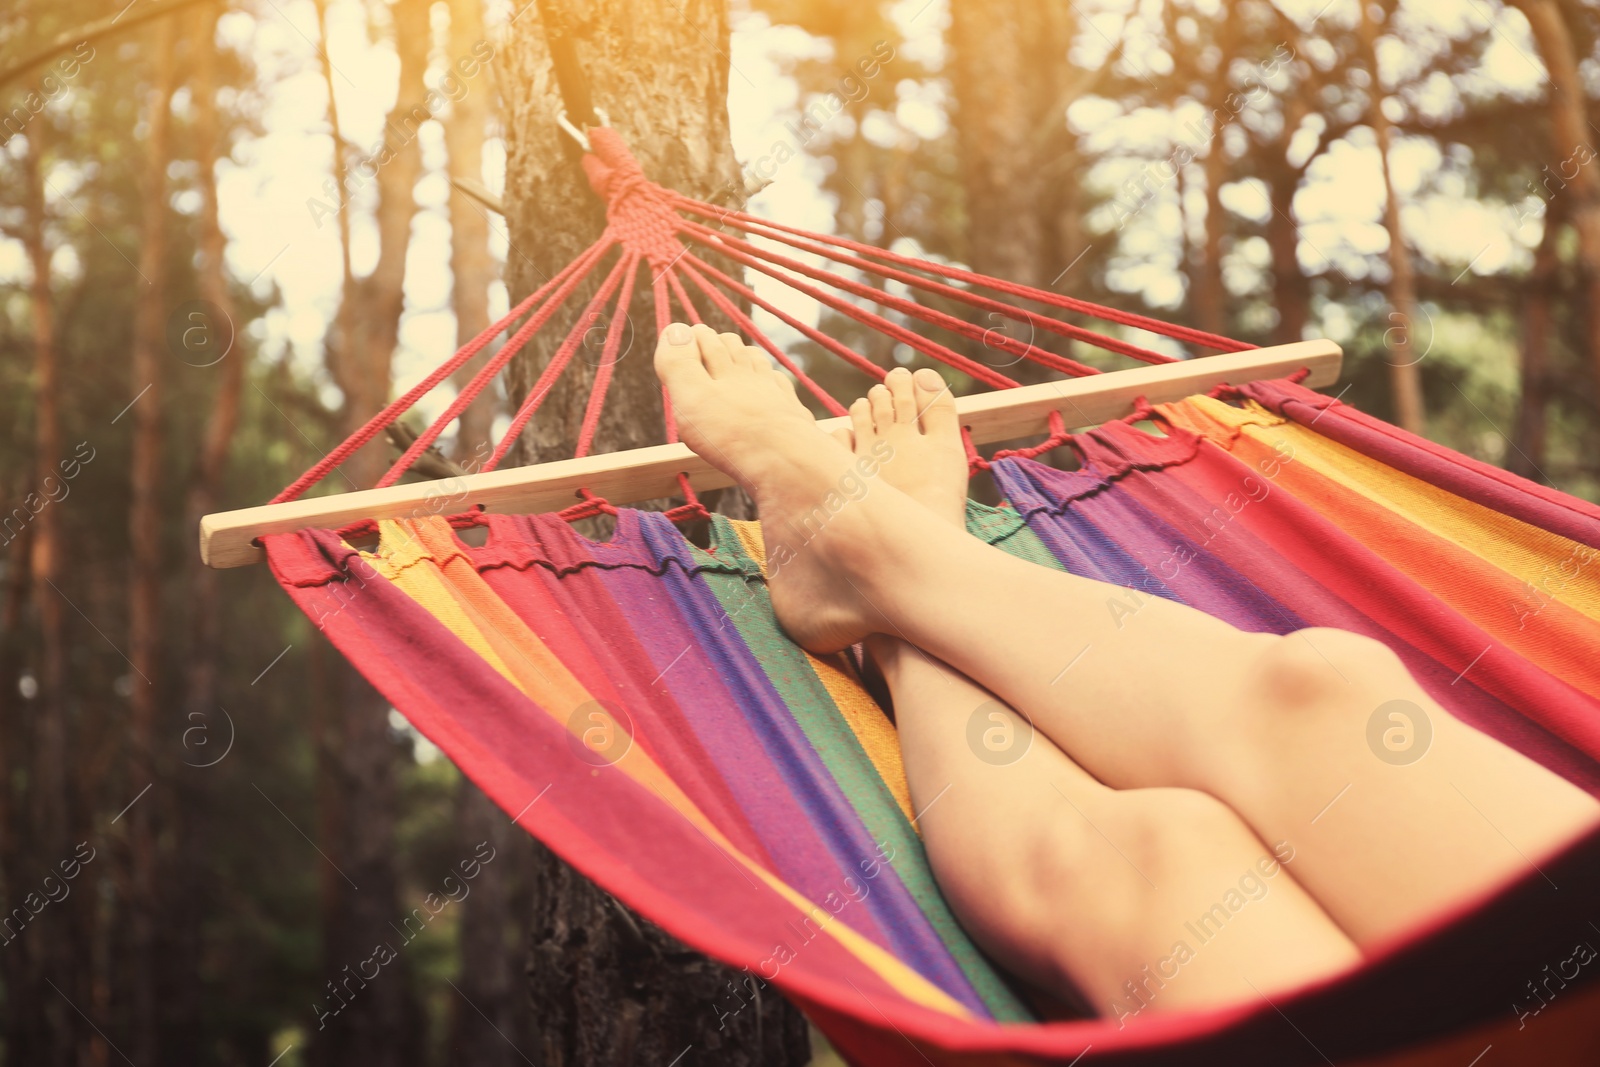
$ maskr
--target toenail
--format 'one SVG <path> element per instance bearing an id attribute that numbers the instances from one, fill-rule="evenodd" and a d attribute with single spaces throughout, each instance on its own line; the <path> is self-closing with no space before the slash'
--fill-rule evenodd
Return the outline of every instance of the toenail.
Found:
<path id="1" fill-rule="evenodd" d="M 938 372 L 930 368 L 921 368 L 915 372 L 915 378 L 918 383 L 929 389 L 942 389 L 945 384 Z"/>
<path id="2" fill-rule="evenodd" d="M 669 324 L 664 332 L 664 339 L 671 345 L 685 345 L 691 343 L 693 339 L 693 335 L 689 326 L 680 322 L 674 322 Z"/>

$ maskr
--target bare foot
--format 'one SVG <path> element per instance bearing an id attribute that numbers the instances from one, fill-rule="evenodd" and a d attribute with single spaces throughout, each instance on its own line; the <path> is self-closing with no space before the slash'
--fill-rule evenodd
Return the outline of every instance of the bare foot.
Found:
<path id="1" fill-rule="evenodd" d="M 664 332 L 655 355 L 655 369 L 669 393 L 684 444 L 747 491 L 757 504 L 767 548 L 768 585 L 779 622 L 796 642 L 816 653 L 839 651 L 881 627 L 881 621 L 850 579 L 838 556 L 848 538 L 833 524 L 837 516 L 868 491 L 877 469 L 821 429 L 796 396 L 792 382 L 772 365 L 765 353 L 734 334 L 718 334 L 707 326 L 674 323 Z"/>
<path id="2" fill-rule="evenodd" d="M 890 371 L 884 383 L 873 386 L 867 396 L 854 402 L 849 409 L 853 427 L 835 431 L 834 436 L 861 457 L 885 455 L 880 443 L 887 443 L 893 454 L 881 460 L 879 478 L 960 527 L 965 525 L 968 472 L 953 395 L 936 370 L 924 368 L 914 374 L 902 367 Z"/>

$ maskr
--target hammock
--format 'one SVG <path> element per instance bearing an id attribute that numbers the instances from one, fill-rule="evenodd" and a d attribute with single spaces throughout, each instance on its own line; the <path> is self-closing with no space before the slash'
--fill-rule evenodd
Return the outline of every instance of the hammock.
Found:
<path id="1" fill-rule="evenodd" d="M 686 503 L 664 514 L 616 506 L 594 487 L 638 461 L 627 454 L 572 460 L 558 492 L 575 505 L 553 515 L 405 510 L 398 478 L 589 272 L 616 256 L 589 310 L 626 309 L 641 263 L 651 266 L 659 328 L 676 306 L 698 317 L 683 278 L 771 353 L 832 413 L 843 410 L 728 298 L 743 297 L 876 378 L 882 369 L 786 313 L 690 250 L 710 247 L 995 388 L 1022 395 L 1006 375 L 811 283 L 816 282 L 973 341 L 983 332 L 965 321 L 700 224 L 704 217 L 913 288 L 1154 364 L 1170 357 L 979 296 L 977 287 L 1229 353 L 1239 343 L 698 204 L 646 181 L 612 130 L 598 129 L 585 165 L 612 219 L 602 240 L 262 509 L 208 518 L 203 536 L 258 536 L 276 580 L 376 688 L 516 821 L 588 877 L 685 942 L 746 972 L 744 986 L 713 1009 L 735 1015 L 766 981 L 780 987 L 853 1062 L 874 1064 L 1088 1062 L 1345 1062 L 1494 1020 L 1524 1025 L 1546 1002 L 1533 985 L 1556 965 L 1567 987 L 1600 974 L 1600 966 L 1566 974 L 1576 943 L 1600 944 L 1588 910 L 1600 896 L 1600 834 L 1579 842 L 1513 883 L 1391 944 L 1354 973 L 1265 1002 L 1144 1019 L 1124 1028 L 1111 1018 L 1042 1023 L 960 928 L 939 894 L 919 841 L 892 722 L 865 691 L 850 656 L 812 657 L 784 638 L 765 593 L 761 526 L 705 513 L 686 470 L 674 477 Z M 970 461 L 991 471 L 1007 503 L 968 507 L 970 532 L 1017 557 L 1129 588 L 1127 611 L 1148 595 L 1182 601 L 1255 632 L 1333 625 L 1384 640 L 1449 712 L 1600 795 L 1600 509 L 1414 437 L 1304 387 L 1301 374 L 1222 386 L 1155 403 L 1125 398 L 1123 416 L 1071 435 L 1057 406 L 1040 445 Z M 372 492 L 287 504 L 523 315 L 527 321 Z M 489 466 L 502 459 L 579 343 L 569 335 L 522 406 Z M 1003 337 L 997 347 L 1070 375 L 1094 373 L 1070 358 Z M 611 361 L 603 358 L 577 448 L 583 458 L 599 423 Z M 567 520 L 604 511 L 616 515 L 616 535 L 604 544 L 580 536 Z M 1081 470 L 1053 470 L 1034 457 L 1064 443 L 1078 452 Z M 710 549 L 686 541 L 674 521 L 708 516 Z M 306 518 L 363 513 L 382 516 L 332 530 Z M 480 548 L 456 535 L 466 525 L 487 528 Z M 629 492 L 659 493 L 657 482 L 628 480 Z M 350 544 L 375 532 L 375 551 Z"/>

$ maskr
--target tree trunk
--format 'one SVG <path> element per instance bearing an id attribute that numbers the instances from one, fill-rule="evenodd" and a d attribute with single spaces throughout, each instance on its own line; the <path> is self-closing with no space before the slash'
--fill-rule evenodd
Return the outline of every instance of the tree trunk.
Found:
<path id="1" fill-rule="evenodd" d="M 1195 288 L 1190 301 L 1197 328 L 1220 335 L 1226 335 L 1226 290 L 1224 286 L 1221 262 L 1225 232 L 1225 216 L 1220 193 L 1228 173 L 1228 162 L 1220 135 L 1212 140 L 1202 164 L 1205 181 L 1205 199 L 1204 238 L 1195 272 Z"/>
<path id="2" fill-rule="evenodd" d="M 510 242 L 508 285 L 513 294 L 526 294 L 552 275 L 600 234 L 605 215 L 578 167 L 578 148 L 556 125 L 559 101 L 546 31 L 552 27 L 571 38 L 597 106 L 606 110 L 650 177 L 694 197 L 713 199 L 739 182 L 728 131 L 728 22 L 722 0 L 687 0 L 680 4 L 637 4 L 622 0 L 541 0 L 514 23 L 497 72 L 507 93 L 508 151 L 506 196 Z M 537 1047 L 521 1051 L 543 1067 L 600 1064 L 693 1062 L 801 1064 L 808 1058 L 804 1019 L 768 988 L 758 1010 L 740 1012 L 720 1031 L 714 1001 L 732 988 L 735 973 L 691 952 L 599 891 L 541 847 L 533 876 L 533 942 L 528 982 Z M 651 367 L 655 318 L 644 276 L 632 309 L 633 342 L 619 362 L 596 446 L 601 451 L 659 443 L 663 434 L 660 392 Z M 579 357 L 546 402 L 514 461 L 571 456 L 595 367 Z M 581 289 L 512 368 L 511 396 L 519 400 L 578 316 L 589 289 Z"/>
<path id="3" fill-rule="evenodd" d="M 481 790 L 463 776 L 456 795 L 456 840 L 469 854 L 486 842 L 496 860 L 484 865 L 460 907 L 459 946 L 460 966 L 455 981 L 457 991 L 450 1001 L 450 1034 L 448 1063 L 462 1067 L 514 1067 L 522 1061 L 513 1042 L 526 1009 L 518 984 L 518 949 L 512 931 L 522 929 L 525 916 L 513 916 L 511 904 L 514 872 L 513 849 L 529 848 L 521 833 Z"/>
<path id="4" fill-rule="evenodd" d="M 1299 175 L 1286 166 L 1276 168 L 1267 176 L 1272 212 L 1266 223 L 1266 235 L 1272 263 L 1273 303 L 1279 317 L 1273 332 L 1272 344 L 1284 344 L 1302 341 L 1310 316 L 1310 295 L 1309 284 L 1298 262 L 1298 230 L 1294 218 L 1294 198 L 1299 186 Z"/>
<path id="5" fill-rule="evenodd" d="M 458 995 L 452 997 L 448 1062 L 466 1067 L 511 1067 L 520 1061 L 515 1045 L 521 1017 L 525 1015 L 518 979 L 518 949 L 511 931 L 521 928 L 524 916 L 513 916 L 513 849 L 527 850 L 527 843 L 487 796 L 463 775 L 456 791 L 456 840 L 468 849 L 486 841 L 500 861 L 483 866 L 470 895 L 460 904 Z M 452 298 L 459 346 L 468 342 L 489 325 L 489 288 L 499 273 L 489 251 L 490 226 L 485 209 L 454 188 L 450 195 Z M 454 104 L 444 132 L 451 174 L 481 182 L 482 155 L 493 98 L 488 71 Z M 454 459 L 464 470 L 477 471 L 489 454 L 497 397 L 492 388 L 480 393 L 459 419 Z M 451 0 L 448 55 L 452 63 L 470 57 L 485 37 L 481 0 Z M 488 355 L 486 351 L 454 376 L 458 389 L 473 377 Z"/>
<path id="6" fill-rule="evenodd" d="M 331 856 L 337 870 L 323 932 L 322 970 L 341 996 L 318 990 L 329 1011 L 344 1003 L 314 1034 L 311 1053 L 318 1064 L 360 1063 L 391 1067 L 412 1063 L 421 1055 L 403 938 L 392 924 L 402 913 L 395 856 L 396 747 L 389 734 L 388 703 L 349 663 L 339 660 L 330 672 L 334 704 L 323 736 L 332 742 L 322 773 L 332 778 L 324 790 L 336 795 Z M 339 136 L 331 59 L 321 50 L 335 136 L 334 154 L 345 276 L 336 337 L 328 353 L 329 370 L 345 395 L 341 421 L 345 433 L 354 432 L 387 401 L 404 300 L 403 284 L 421 162 L 417 130 L 431 118 L 424 81 L 431 42 L 428 0 L 398 0 L 388 9 L 393 20 L 393 41 L 399 62 L 397 98 L 383 129 L 384 145 L 360 166 L 348 167 Z M 348 217 L 351 184 L 368 180 L 377 184 L 378 259 L 370 276 L 356 281 L 349 270 Z M 357 452 L 344 466 L 345 475 L 361 488 L 375 484 L 387 463 L 382 439 Z M 371 982 L 357 973 L 378 947 L 387 945 L 395 956 Z"/>
<path id="7" fill-rule="evenodd" d="M 967 258 L 974 271 L 1045 289 L 1068 261 L 1055 262 L 1050 234 L 1053 228 L 1050 148 L 1058 147 L 1045 132 L 1064 124 L 1066 55 L 1072 40 L 1073 20 L 1070 6 L 1023 0 L 951 0 L 952 79 L 959 111 L 958 133 L 961 140 L 961 172 L 967 215 Z"/>
<path id="8" fill-rule="evenodd" d="M 805 1020 L 770 985 L 687 950 L 549 854 L 541 845 L 533 885 L 536 915 L 529 972 L 538 1046 L 525 1052 L 543 1067 L 582 1067 L 617 1064 L 715 1064 L 721 1067 L 804 1065 L 810 1058 Z"/>
<path id="9" fill-rule="evenodd" d="M 143 285 L 135 310 L 130 385 L 140 396 L 132 405 L 129 614 L 128 654 L 134 673 L 130 699 L 129 796 L 139 793 L 160 776 L 154 760 L 155 721 L 160 706 L 161 586 L 163 572 L 161 487 L 162 477 L 165 320 L 168 310 L 167 264 L 168 198 L 166 173 L 170 154 L 171 100 L 176 84 L 176 17 L 160 19 L 153 29 L 151 84 L 146 97 L 146 127 L 139 270 Z M 130 809 L 132 881 L 129 905 L 131 943 L 131 981 L 134 1058 L 147 1062 L 156 1059 L 156 990 L 157 862 L 154 822 L 164 811 L 165 785 L 157 785 L 150 796 Z"/>
<path id="10" fill-rule="evenodd" d="M 1195 272 L 1195 287 L 1191 297 L 1191 308 L 1196 325 L 1201 329 L 1221 335 L 1227 335 L 1227 292 L 1223 281 L 1222 260 L 1226 230 L 1226 217 L 1220 192 L 1231 174 L 1221 120 L 1215 120 L 1201 163 L 1205 184 L 1204 238 Z M 1218 59 L 1208 86 L 1212 116 L 1228 113 L 1225 101 L 1231 90 L 1230 70 L 1236 47 L 1236 7 L 1226 5 L 1218 24 Z"/>
<path id="11" fill-rule="evenodd" d="M 352 270 L 347 185 L 349 171 L 342 140 L 332 64 L 329 56 L 325 0 L 315 0 L 321 46 L 318 50 L 328 99 L 328 118 L 331 131 L 331 173 L 335 188 L 336 224 L 339 232 L 342 273 L 341 299 L 334 320 L 324 340 L 324 362 L 332 379 L 344 393 L 343 427 L 349 430 L 356 387 L 351 380 L 358 343 L 355 326 L 360 319 L 359 293 Z M 317 840 L 337 854 L 345 837 L 345 779 L 341 771 L 338 726 L 342 716 L 342 686 L 350 669 L 319 634 L 308 651 L 312 698 L 311 731 L 314 765 Z M 340 940 L 341 906 L 347 889 L 344 877 L 331 862 L 319 866 L 319 911 L 322 967 L 331 982 Z M 310 1043 L 306 1059 L 315 1067 L 337 1067 L 338 1040 L 319 1028 Z M 358 488 L 366 484 L 349 481 Z"/>
<path id="12" fill-rule="evenodd" d="M 70 846 L 66 774 L 68 744 L 66 694 L 66 602 L 60 588 L 64 554 L 58 505 L 44 505 L 17 543 L 27 547 L 30 578 L 39 626 L 38 689 L 31 710 L 32 755 L 29 759 L 30 825 L 21 828 L 21 850 L 52 850 Z M 71 964 L 77 947 L 62 931 L 79 925 L 68 920 L 49 935 L 19 938 L 17 972 L 7 970 L 7 996 L 18 1000 L 7 1007 L 7 1058 L 54 1067 L 74 1063 L 76 1026 L 70 1006 L 48 993 L 47 979 L 76 997 L 84 991 L 73 980 L 83 972 Z M 60 421 L 61 388 L 44 198 L 44 152 L 37 133 L 30 132 L 27 158 L 22 161 L 27 220 L 25 243 L 32 274 L 30 290 L 34 352 L 35 422 L 32 492 L 43 496 L 47 478 L 56 484 L 63 455 Z M 8 645 L 16 644 L 17 634 L 8 629 Z M 23 981 L 8 984 L 14 973 Z"/>
<path id="13" fill-rule="evenodd" d="M 693 197 L 713 199 L 740 181 L 730 144 L 727 111 L 727 18 L 721 0 L 691 0 L 681 5 L 636 5 L 617 0 L 585 4 L 572 0 L 538 0 L 526 16 L 513 23 L 499 72 L 508 107 L 506 200 L 511 251 L 507 265 L 509 291 L 524 295 L 555 274 L 600 234 L 605 213 L 577 164 L 582 151 L 555 123 L 561 106 L 545 36 L 545 13 L 572 37 L 596 105 L 606 111 L 650 178 Z M 640 274 L 625 337 L 596 444 L 599 452 L 661 443 L 664 433 L 660 390 L 650 365 L 655 319 L 646 275 Z M 571 457 L 596 368 L 593 359 L 577 358 L 563 374 L 509 463 Z M 510 368 L 510 393 L 518 403 L 574 323 L 598 284 L 594 281 L 580 287 Z"/>
<path id="14" fill-rule="evenodd" d="M 1560 265 L 1559 248 L 1562 220 L 1553 206 L 1547 209 L 1543 233 L 1535 254 L 1523 307 L 1518 412 L 1511 440 L 1513 447 L 1505 458 L 1507 469 L 1526 478 L 1546 481 L 1542 471 L 1547 443 L 1547 423 L 1550 394 L 1549 348 L 1553 329 L 1552 288 Z"/>
<path id="15" fill-rule="evenodd" d="M 489 251 L 490 226 L 484 208 L 453 187 L 450 194 L 452 301 L 456 321 L 458 346 L 464 345 L 489 325 L 489 289 L 499 273 Z M 452 104 L 451 118 L 445 125 L 445 139 L 451 175 L 478 181 L 482 179 L 482 157 L 493 96 L 487 70 L 478 84 L 468 82 L 465 94 Z M 455 457 L 456 463 L 471 473 L 483 465 L 498 402 L 494 388 L 481 392 L 459 419 Z M 473 59 L 475 48 L 485 41 L 482 0 L 450 0 L 449 58 L 452 63 Z M 467 384 L 488 357 L 487 351 L 474 358 L 454 376 L 458 388 Z"/>
<path id="16" fill-rule="evenodd" d="M 960 141 L 960 172 L 966 216 L 966 258 L 973 271 L 1048 290 L 1083 250 L 1061 246 L 1061 238 L 1076 231 L 1062 221 L 1076 218 L 1075 176 L 1063 176 L 1060 156 L 1071 154 L 1064 116 L 1069 91 L 1067 54 L 1075 30 L 1072 6 L 1023 0 L 951 0 L 951 74 L 959 117 L 955 125 Z M 1025 383 L 1053 377 L 1053 372 L 986 345 L 970 353 L 976 358 Z M 1010 338 L 1061 351 L 1064 345 L 1051 335 L 1040 335 L 1027 324 L 988 316 L 974 320 Z M 1024 312 L 1047 313 L 1046 308 L 1027 302 L 1017 304 Z"/>
<path id="17" fill-rule="evenodd" d="M 0 603 L 0 871 L 4 871 L 7 896 L 11 897 L 10 883 L 23 850 L 24 835 L 15 818 L 13 784 L 31 761 L 24 745 L 19 712 L 21 675 L 24 662 L 25 642 L 21 632 L 29 595 L 31 577 L 28 562 L 34 531 L 26 526 L 5 544 L 4 598 Z M 41 1018 L 38 999 L 42 984 L 33 972 L 33 962 L 24 947 L 9 949 L 9 940 L 0 956 L 0 979 L 7 993 L 7 1011 L 0 1029 L 8 1051 L 19 1062 L 41 1062 L 44 1058 L 33 1045 Z M 22 499 L 29 490 L 33 473 L 23 471 L 14 483 L 6 485 L 7 499 Z M 23 160 L 23 166 L 31 166 L 31 160 Z"/>
<path id="18" fill-rule="evenodd" d="M 164 928 L 169 944 L 162 954 L 173 980 L 162 998 L 160 1045 L 169 1062 L 201 1061 L 202 970 L 201 925 L 185 919 L 201 912 L 212 897 L 209 859 L 213 769 L 232 743 L 232 725 L 217 702 L 222 612 L 220 573 L 190 554 L 187 569 L 190 592 L 189 649 L 185 670 L 182 760 L 175 783 L 179 802 L 174 808 L 177 822 Z M 180 358 L 217 379 L 186 504 L 186 529 L 195 529 L 201 516 L 218 510 L 237 424 L 244 373 L 244 353 L 233 348 L 237 340 L 234 307 L 226 276 L 224 235 L 218 217 L 216 172 L 220 135 L 216 103 L 218 46 L 214 37 L 219 7 L 207 4 L 192 15 L 194 152 L 201 203 L 198 219 L 198 294 L 202 304 L 184 325 L 202 332 L 185 334 L 196 342 Z"/>
<path id="19" fill-rule="evenodd" d="M 1548 101 L 1557 162 L 1554 175 L 1570 198 L 1570 218 L 1577 234 L 1581 284 L 1585 291 L 1585 320 L 1591 367 L 1600 388 L 1600 177 L 1595 174 L 1596 153 L 1586 112 L 1588 96 L 1569 28 L 1557 0 L 1513 0 L 1529 21 L 1533 39 L 1548 72 Z"/>
<path id="20" fill-rule="evenodd" d="M 1385 194 L 1385 226 L 1389 236 L 1388 256 L 1391 274 L 1388 290 L 1389 302 L 1398 321 L 1385 333 L 1396 421 L 1402 428 L 1419 435 L 1424 434 L 1426 422 L 1419 355 L 1412 342 L 1412 333 L 1420 327 L 1412 260 L 1400 219 L 1400 206 L 1395 191 L 1390 162 L 1392 125 L 1383 109 L 1385 97 L 1376 54 L 1377 27 L 1372 18 L 1370 5 L 1363 0 L 1359 5 L 1361 13 L 1360 27 L 1365 60 L 1371 79 L 1368 120 L 1376 137 Z"/>

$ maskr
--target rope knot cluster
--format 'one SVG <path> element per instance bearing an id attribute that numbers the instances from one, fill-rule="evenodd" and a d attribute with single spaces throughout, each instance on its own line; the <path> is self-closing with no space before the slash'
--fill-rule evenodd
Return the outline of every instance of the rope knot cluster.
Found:
<path id="1" fill-rule="evenodd" d="M 583 158 L 583 166 L 591 186 L 607 207 L 608 231 L 625 250 L 655 264 L 671 263 L 682 254 L 683 246 L 675 234 L 681 224 L 675 210 L 673 194 L 646 177 L 640 165 L 616 131 L 609 127 L 597 127 L 590 130 L 591 153 Z"/>

